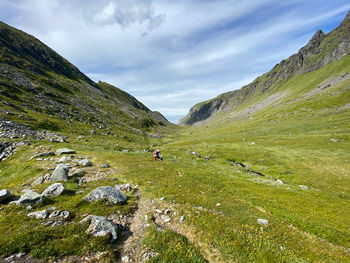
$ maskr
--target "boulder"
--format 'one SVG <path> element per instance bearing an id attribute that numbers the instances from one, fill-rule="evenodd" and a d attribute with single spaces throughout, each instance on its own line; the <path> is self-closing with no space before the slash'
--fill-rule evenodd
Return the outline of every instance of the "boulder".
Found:
<path id="1" fill-rule="evenodd" d="M 99 200 L 104 199 L 114 204 L 122 204 L 126 202 L 127 198 L 121 191 L 113 187 L 109 186 L 101 186 L 103 187 L 96 188 L 82 199 L 89 202 L 93 202 Z"/>
<path id="2" fill-rule="evenodd" d="M 63 184 L 61 183 L 55 183 L 51 185 L 42 192 L 42 195 L 46 197 L 55 197 L 60 195 L 66 190 Z"/>
<path id="3" fill-rule="evenodd" d="M 111 242 L 113 242 L 117 239 L 118 227 L 116 224 L 106 218 L 101 216 L 89 215 L 87 217 L 80 221 L 80 224 L 87 222 L 90 222 L 90 224 L 86 231 L 86 233 L 90 233 L 94 236 L 104 236 L 108 234 L 109 233 L 111 234 L 112 238 Z"/>
<path id="4" fill-rule="evenodd" d="M 45 197 L 42 195 L 35 192 L 31 190 L 25 190 L 24 193 L 16 203 L 18 205 L 35 205 L 43 202 Z"/>
<path id="5" fill-rule="evenodd" d="M 30 160 L 38 158 L 50 156 L 54 156 L 56 154 L 53 152 L 46 152 L 42 153 L 35 155 L 30 158 Z"/>
<path id="6" fill-rule="evenodd" d="M 12 196 L 10 192 L 6 189 L 4 189 L 0 191 L 0 203 L 2 203 L 6 202 L 10 200 Z"/>
<path id="7" fill-rule="evenodd" d="M 92 164 L 88 159 L 82 159 L 84 160 L 80 160 L 79 163 L 81 165 L 85 167 L 89 167 L 93 165 Z"/>
<path id="8" fill-rule="evenodd" d="M 55 169 L 50 178 L 51 183 L 52 182 L 57 181 L 67 181 L 68 177 L 69 168 L 66 165 L 62 164 L 58 164 Z"/>
<path id="9" fill-rule="evenodd" d="M 128 191 L 128 192 L 132 190 L 131 184 L 129 183 L 125 184 L 119 185 L 115 185 L 115 188 L 122 191 Z"/>
<path id="10" fill-rule="evenodd" d="M 75 154 L 76 152 L 74 150 L 66 148 L 64 148 L 56 150 L 56 152 L 58 155 L 67 154 Z"/>
<path id="11" fill-rule="evenodd" d="M 39 219 L 43 219 L 47 218 L 48 214 L 47 210 L 40 210 L 42 211 L 38 211 L 27 214 L 28 217 L 33 218 Z"/>

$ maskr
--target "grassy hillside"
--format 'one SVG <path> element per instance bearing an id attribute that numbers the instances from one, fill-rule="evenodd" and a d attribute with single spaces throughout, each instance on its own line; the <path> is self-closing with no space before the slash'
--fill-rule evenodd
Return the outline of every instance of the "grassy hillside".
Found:
<path id="1" fill-rule="evenodd" d="M 125 133 L 137 133 L 133 128 L 155 133 L 158 127 L 167 125 L 168 121 L 159 113 L 153 112 L 140 102 L 130 95 L 113 86 L 103 82 L 95 83 L 82 73 L 74 66 L 54 51 L 32 36 L 0 22 L 0 117 L 28 126 L 34 129 L 41 129 L 55 131 L 65 131 L 69 130 L 74 134 L 78 129 L 80 133 L 87 133 L 93 129 L 97 132 L 104 133 L 116 133 L 121 131 Z"/>

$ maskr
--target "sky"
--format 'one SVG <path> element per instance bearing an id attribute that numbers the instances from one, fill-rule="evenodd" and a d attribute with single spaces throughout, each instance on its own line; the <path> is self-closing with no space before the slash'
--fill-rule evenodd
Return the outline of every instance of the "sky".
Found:
<path id="1" fill-rule="evenodd" d="M 238 89 L 254 80 L 258 76 L 272 69 L 275 64 L 295 53 L 308 42 L 317 30 L 321 29 L 326 33 L 337 27 L 350 9 L 350 2 L 346 0 L 258 0 L 98 0 L 0 0 L 0 20 L 33 35 L 67 59 L 93 80 L 108 82 L 131 94 L 152 110 L 160 111 L 169 120 L 175 123 L 186 114 L 194 104 L 210 99 L 224 92 Z"/>

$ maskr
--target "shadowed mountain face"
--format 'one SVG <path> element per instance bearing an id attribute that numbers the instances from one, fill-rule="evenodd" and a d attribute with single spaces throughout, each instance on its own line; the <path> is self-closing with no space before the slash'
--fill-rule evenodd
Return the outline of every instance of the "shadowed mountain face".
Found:
<path id="1" fill-rule="evenodd" d="M 126 131 L 136 129 L 152 130 L 168 124 L 166 118 L 157 112 L 153 112 L 131 95 L 107 83 L 102 82 L 96 83 L 83 74 L 79 69 L 34 37 L 0 22 L 0 116 L 34 128 L 40 128 L 52 130 L 62 130 L 67 125 L 78 125 L 83 124 L 92 127 L 108 126 L 120 128 Z"/>
<path id="2" fill-rule="evenodd" d="M 234 111 L 243 104 L 255 97 L 259 97 L 271 92 L 280 85 L 292 77 L 298 74 L 304 74 L 322 68 L 330 63 L 338 60 L 350 53 L 350 11 L 341 24 L 335 29 L 327 34 L 324 34 L 321 30 L 317 31 L 307 45 L 300 49 L 298 53 L 291 56 L 287 59 L 282 61 L 278 64 L 270 71 L 257 78 L 251 83 L 238 90 L 233 91 L 222 94 L 213 99 L 199 103 L 192 107 L 189 112 L 184 118 L 180 120 L 180 124 L 185 125 L 199 125 L 216 121 L 219 115 Z"/>

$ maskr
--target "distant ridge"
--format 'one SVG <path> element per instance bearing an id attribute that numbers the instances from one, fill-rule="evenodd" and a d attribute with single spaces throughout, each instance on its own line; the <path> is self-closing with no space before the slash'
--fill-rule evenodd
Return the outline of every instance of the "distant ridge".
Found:
<path id="1" fill-rule="evenodd" d="M 330 63 L 338 60 L 350 53 L 350 11 L 345 18 L 337 28 L 325 35 L 320 29 L 316 32 L 307 45 L 302 48 L 295 54 L 275 65 L 273 69 L 254 80 L 254 81 L 238 90 L 228 92 L 220 95 L 213 99 L 203 102 L 197 104 L 192 107 L 187 115 L 179 121 L 179 125 L 199 125 L 212 122 L 216 119 L 217 115 L 221 113 L 234 111 L 237 107 L 245 102 L 253 96 L 259 96 L 269 91 L 278 84 L 288 79 L 296 74 L 301 74 L 310 72 L 322 68 Z"/>

